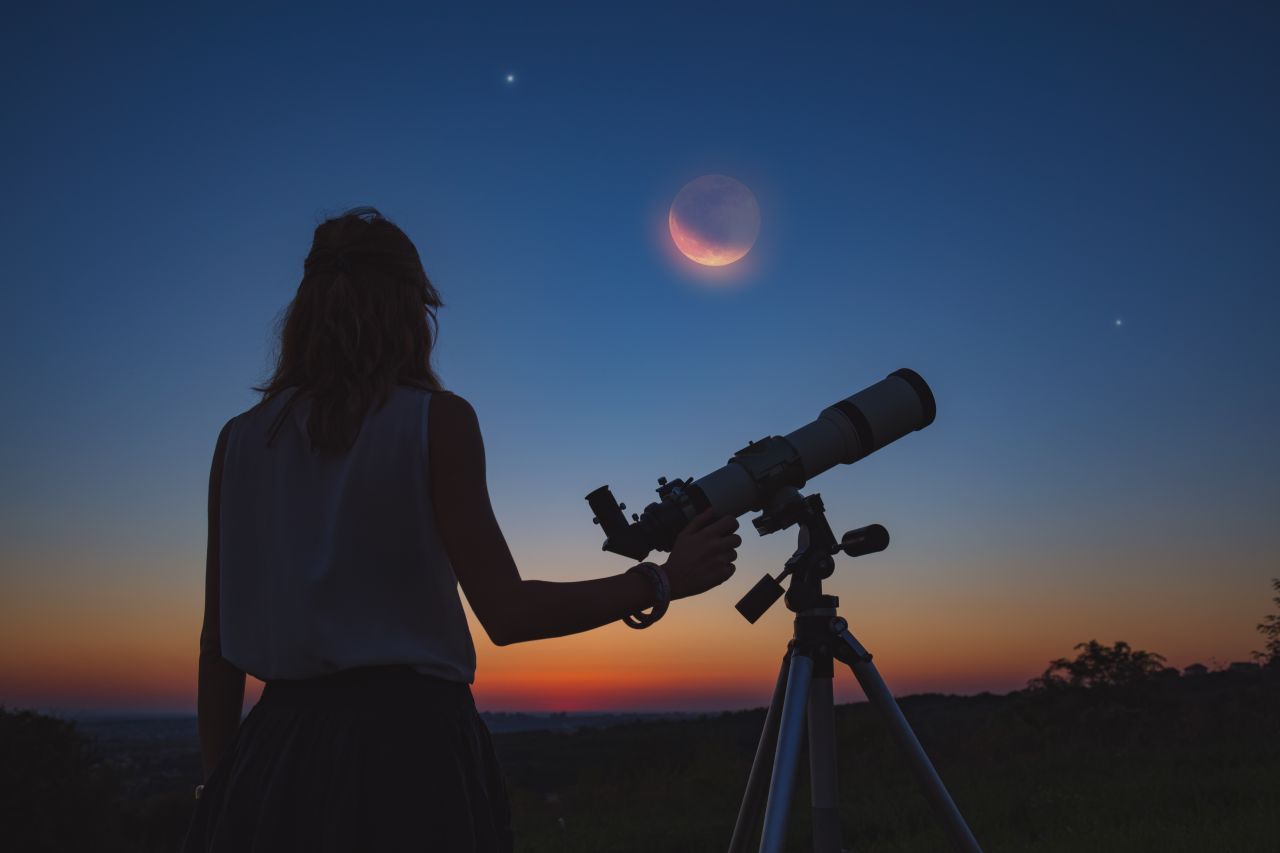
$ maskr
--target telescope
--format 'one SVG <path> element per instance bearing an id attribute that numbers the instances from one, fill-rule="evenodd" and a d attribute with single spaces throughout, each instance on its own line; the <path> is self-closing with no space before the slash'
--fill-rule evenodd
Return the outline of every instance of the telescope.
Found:
<path id="1" fill-rule="evenodd" d="M 982 853 L 978 843 L 872 661 L 872 656 L 837 613 L 838 597 L 824 592 L 821 583 L 834 572 L 834 554 L 856 557 L 885 550 L 889 543 L 889 532 L 878 523 L 847 532 L 838 540 L 829 525 L 820 495 L 799 493 L 807 481 L 840 463 L 851 464 L 907 434 L 930 425 L 936 416 L 935 400 L 927 383 L 913 370 L 903 369 L 823 410 L 817 418 L 788 434 L 749 442 L 722 467 L 696 480 L 658 480 L 658 500 L 628 520 L 606 484 L 585 496 L 607 536 L 602 548 L 641 561 L 654 549 L 670 551 L 678 534 L 692 518 L 709 507 L 720 517 L 760 510 L 752 525 L 763 536 L 798 524 L 797 548 L 776 577 L 766 574 L 735 606 L 753 624 L 783 595 L 782 579 L 791 577 L 785 605 L 796 615 L 730 842 L 729 853 L 746 853 L 759 826 L 759 853 L 782 853 L 786 845 L 788 816 L 802 746 L 808 743 L 813 850 L 830 853 L 842 850 L 835 753 L 834 662 L 848 664 L 870 703 L 880 711 L 957 851 Z"/>
<path id="2" fill-rule="evenodd" d="M 698 479 L 658 479 L 658 499 L 628 521 L 624 515 L 625 504 L 619 504 L 606 484 L 585 496 L 606 537 L 601 549 L 642 561 L 653 550 L 670 551 L 678 534 L 692 518 L 709 507 L 721 518 L 765 509 L 782 488 L 800 488 L 809 480 L 840 463 L 851 464 L 907 434 L 930 425 L 936 416 L 936 403 L 927 382 L 915 371 L 904 368 L 891 373 L 888 377 L 824 409 L 817 418 L 786 435 L 762 438 L 737 451 L 724 466 Z M 773 531 L 756 519 L 756 527 L 762 535 Z"/>

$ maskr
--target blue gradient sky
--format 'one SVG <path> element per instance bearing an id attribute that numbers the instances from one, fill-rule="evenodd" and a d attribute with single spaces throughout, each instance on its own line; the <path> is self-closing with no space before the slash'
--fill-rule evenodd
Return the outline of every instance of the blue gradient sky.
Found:
<path id="1" fill-rule="evenodd" d="M 187 705 L 193 692 L 209 462 L 220 425 L 258 399 L 248 388 L 268 375 L 273 321 L 294 293 L 314 225 L 351 204 L 373 204 L 407 230 L 444 298 L 436 362 L 447 385 L 473 401 L 486 436 L 494 507 L 526 576 L 572 580 L 625 569 L 626 560 L 602 554 L 583 495 L 603 482 L 636 508 L 651 500 L 654 477 L 705 474 L 749 439 L 792 430 L 830 403 L 906 365 L 922 373 L 939 399 L 936 424 L 866 460 L 813 481 L 838 529 L 880 520 L 895 536 L 888 553 L 842 566 L 831 585 L 898 690 L 1013 688 L 1082 639 L 1123 640 L 1185 662 L 1242 659 L 1254 648 L 1280 551 L 1280 454 L 1276 442 L 1280 244 L 1280 12 L 1266 3 L 891 8 L 700 10 L 686 5 L 476 6 L 363 13 L 348 5 L 263 12 L 52 4 L 7 11 L 2 44 L 4 321 L 0 433 L 0 703 Z M 529 649 L 482 647 L 477 692 L 535 664 L 587 692 L 545 706 L 594 706 L 591 673 L 622 659 L 650 668 L 652 707 L 764 704 L 787 629 L 785 612 L 748 627 L 730 605 L 792 549 L 793 540 L 750 534 L 732 582 L 687 606 L 667 635 L 707 644 L 706 671 L 741 671 L 741 682 L 662 695 L 663 641 L 614 628 Z M 708 284 L 671 259 L 663 231 L 667 206 L 684 183 L 706 172 L 734 175 L 758 195 L 761 237 L 736 280 Z M 490 707 L 537 704 L 494 687 Z"/>

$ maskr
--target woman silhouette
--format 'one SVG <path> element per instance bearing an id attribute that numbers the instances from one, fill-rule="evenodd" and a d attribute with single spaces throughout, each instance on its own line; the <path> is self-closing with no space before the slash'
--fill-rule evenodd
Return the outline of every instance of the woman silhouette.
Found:
<path id="1" fill-rule="evenodd" d="M 521 579 L 489 503 L 481 431 L 468 401 L 443 389 L 430 364 L 436 309 L 442 304 L 406 234 L 372 208 L 356 208 L 318 225 L 299 288 L 283 319 L 278 362 L 258 404 L 228 421 L 218 436 L 211 469 L 204 621 L 200 639 L 198 711 L 205 779 L 185 842 L 185 851 L 506 851 L 513 843 L 505 785 L 488 733 L 471 699 L 476 657 L 458 593 L 459 585 L 491 641 L 500 645 L 583 632 L 621 619 L 642 624 L 660 615 L 667 601 L 701 593 L 731 576 L 739 542 L 736 519 L 698 515 L 680 535 L 664 567 L 643 564 L 619 575 L 562 583 Z M 266 682 L 261 699 L 240 722 L 246 672 Z"/>

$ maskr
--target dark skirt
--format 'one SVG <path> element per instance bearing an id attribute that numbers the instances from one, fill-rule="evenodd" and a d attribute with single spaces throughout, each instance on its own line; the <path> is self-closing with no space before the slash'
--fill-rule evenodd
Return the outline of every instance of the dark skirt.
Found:
<path id="1" fill-rule="evenodd" d="M 468 685 L 424 676 L 407 667 L 370 667 L 307 680 L 267 682 L 260 700 L 245 718 L 233 742 L 206 783 L 183 846 L 184 853 L 199 851 L 312 851 L 328 853 L 351 851 L 460 851 L 480 853 L 513 849 L 507 792 L 486 726 L 478 715 Z"/>

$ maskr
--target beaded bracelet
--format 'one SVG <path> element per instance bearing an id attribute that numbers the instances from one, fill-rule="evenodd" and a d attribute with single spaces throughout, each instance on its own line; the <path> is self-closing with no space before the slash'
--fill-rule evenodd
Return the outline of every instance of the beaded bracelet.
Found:
<path id="1" fill-rule="evenodd" d="M 629 569 L 627 573 L 636 572 L 646 575 L 655 586 L 657 594 L 657 600 L 652 606 L 652 610 L 646 614 L 643 610 L 623 617 L 623 621 L 630 627 L 637 629 L 645 628 L 654 623 L 664 615 L 670 602 L 670 583 L 665 571 L 654 563 L 644 562 Z"/>

